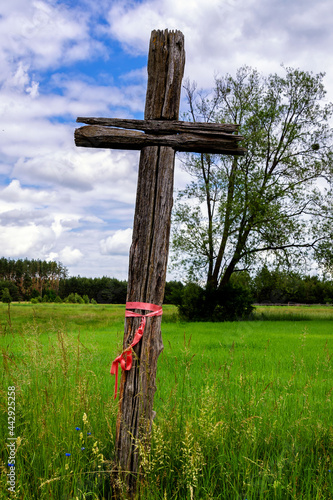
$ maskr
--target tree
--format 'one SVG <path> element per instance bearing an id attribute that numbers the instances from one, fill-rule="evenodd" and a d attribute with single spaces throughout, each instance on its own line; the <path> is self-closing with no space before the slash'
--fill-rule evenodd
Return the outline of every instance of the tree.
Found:
<path id="1" fill-rule="evenodd" d="M 249 67 L 241 67 L 234 76 L 217 77 L 212 95 L 204 95 L 188 82 L 185 86 L 189 107 L 190 120 L 197 121 L 239 123 L 239 133 L 244 136 L 243 146 L 248 150 L 244 157 L 232 157 L 213 155 L 194 155 L 183 158 L 184 168 L 192 177 L 192 181 L 178 195 L 174 212 L 173 252 L 176 265 L 186 270 L 188 278 L 206 284 L 212 306 L 219 290 L 229 283 L 231 277 L 236 271 L 253 268 L 260 260 L 287 267 L 298 265 L 316 257 L 324 266 L 332 265 L 333 254 L 330 242 L 333 236 L 332 211 L 332 130 L 329 125 L 333 110 L 331 104 L 326 102 L 322 73 L 316 75 L 296 69 L 284 68 L 285 76 L 274 74 L 265 77 Z"/>

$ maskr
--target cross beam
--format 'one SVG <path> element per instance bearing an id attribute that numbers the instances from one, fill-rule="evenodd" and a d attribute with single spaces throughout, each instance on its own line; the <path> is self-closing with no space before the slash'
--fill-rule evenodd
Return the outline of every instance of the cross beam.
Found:
<path id="1" fill-rule="evenodd" d="M 144 120 L 122 120 L 114 118 L 78 118 L 79 122 L 89 123 L 88 127 L 81 127 L 74 132 L 77 146 L 130 149 L 141 149 L 132 241 L 129 258 L 127 302 L 142 302 L 161 306 L 164 297 L 173 193 L 174 163 L 175 151 L 186 151 L 228 154 L 243 154 L 244 150 L 237 145 L 242 137 L 232 134 L 237 131 L 237 125 L 192 123 L 178 121 L 181 86 L 185 62 L 184 37 L 180 31 L 165 31 L 152 31 L 148 59 L 148 80 Z M 151 428 L 158 356 L 163 348 L 161 333 L 161 316 L 148 317 L 142 340 L 133 348 L 134 358 L 132 369 L 122 373 L 116 435 L 116 443 L 119 469 L 128 473 L 125 479 L 130 497 L 134 496 L 138 469 L 137 441 L 148 443 Z M 129 346 L 139 325 L 138 318 L 126 318 L 123 349 Z"/>
<path id="2" fill-rule="evenodd" d="M 242 136 L 232 134 L 232 130 L 237 130 L 236 125 L 208 123 L 196 123 L 176 121 L 167 122 L 159 120 L 129 120 L 94 118 L 78 118 L 77 121 L 92 124 L 75 130 L 75 142 L 77 146 L 88 147 L 120 149 L 139 150 L 147 146 L 163 146 L 172 147 L 175 151 L 203 153 L 215 153 L 233 155 L 241 155 L 245 153 L 244 149 L 238 146 L 238 142 L 242 140 Z M 121 128 L 110 128 L 112 123 Z"/>

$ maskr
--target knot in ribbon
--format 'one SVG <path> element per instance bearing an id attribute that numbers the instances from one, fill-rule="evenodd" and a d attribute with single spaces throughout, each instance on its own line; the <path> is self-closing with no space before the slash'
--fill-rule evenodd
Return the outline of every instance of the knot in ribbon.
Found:
<path id="1" fill-rule="evenodd" d="M 125 371 L 129 371 L 132 367 L 133 359 L 132 349 L 142 338 L 146 322 L 147 317 L 161 316 L 163 312 L 162 307 L 153 304 L 140 302 L 126 302 L 126 308 L 125 317 L 141 317 L 141 322 L 139 327 L 135 333 L 134 338 L 132 342 L 112 363 L 110 373 L 115 375 L 115 389 L 114 400 L 117 396 L 118 380 L 118 365 L 120 364 L 121 368 Z M 151 311 L 150 313 L 144 314 L 134 312 L 129 309 L 138 309 Z"/>

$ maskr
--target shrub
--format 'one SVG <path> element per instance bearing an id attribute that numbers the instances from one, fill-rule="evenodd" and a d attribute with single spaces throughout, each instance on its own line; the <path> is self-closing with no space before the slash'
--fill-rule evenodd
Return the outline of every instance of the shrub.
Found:
<path id="1" fill-rule="evenodd" d="M 75 302 L 75 303 L 79 304 L 83 304 L 84 302 L 83 298 L 77 293 L 75 293 L 75 298 L 74 296 Z"/>
<path id="2" fill-rule="evenodd" d="M 179 296 L 178 309 L 180 318 L 187 321 L 232 321 L 249 318 L 254 308 L 253 305 L 253 299 L 250 290 L 240 285 L 229 283 L 216 291 L 208 288 L 204 289 L 195 283 L 188 283 L 183 289 Z"/>
<path id="3" fill-rule="evenodd" d="M 178 304 L 180 300 L 184 286 L 180 281 L 168 281 L 170 282 L 166 282 L 165 289 L 165 291 L 163 303 L 166 304 Z"/>
<path id="4" fill-rule="evenodd" d="M 84 294 L 86 295 L 83 295 L 83 300 L 85 304 L 89 304 L 90 301 L 88 295 Z"/>
<path id="5" fill-rule="evenodd" d="M 70 293 L 64 300 L 64 302 L 68 303 L 72 303 L 83 304 L 84 302 L 83 298 L 77 293 Z"/>
<path id="6" fill-rule="evenodd" d="M 65 303 L 75 303 L 75 295 L 74 293 L 70 293 L 64 300 Z"/>
<path id="7" fill-rule="evenodd" d="M 204 311 L 203 308 L 205 293 L 204 289 L 198 285 L 194 283 L 188 283 L 182 290 L 179 294 L 177 298 L 178 303 L 177 305 L 180 318 L 189 321 L 198 321 L 203 320 L 203 315 Z"/>
<path id="8" fill-rule="evenodd" d="M 217 291 L 217 304 L 214 310 L 213 317 L 212 319 L 219 321 L 233 321 L 250 318 L 249 317 L 254 309 L 253 302 L 253 298 L 251 293 L 248 289 L 241 286 L 229 283 Z"/>
<path id="9" fill-rule="evenodd" d="M 8 288 L 5 288 L 2 290 L 2 294 L 1 299 L 3 303 L 8 303 L 9 305 L 12 301 L 12 299 Z"/>

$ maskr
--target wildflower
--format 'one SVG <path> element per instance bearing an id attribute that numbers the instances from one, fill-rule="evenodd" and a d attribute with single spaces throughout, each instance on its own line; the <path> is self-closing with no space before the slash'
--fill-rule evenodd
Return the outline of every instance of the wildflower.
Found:
<path id="1" fill-rule="evenodd" d="M 10 467 L 14 467 L 14 464 L 10 463 L 8 463 L 9 468 Z"/>
<path id="2" fill-rule="evenodd" d="M 93 446 L 92 450 L 95 455 L 97 455 L 99 451 L 99 449 L 97 445 L 98 443 L 98 441 L 96 441 Z"/>
<path id="3" fill-rule="evenodd" d="M 83 434 L 84 433 L 80 432 L 80 440 L 83 441 Z"/>
<path id="4" fill-rule="evenodd" d="M 77 430 L 75 431 L 79 431 L 82 430 L 78 427 L 74 428 Z"/>
<path id="5" fill-rule="evenodd" d="M 83 415 L 82 421 L 83 420 L 84 425 L 86 425 L 88 422 L 87 416 L 85 412 Z"/>
<path id="6" fill-rule="evenodd" d="M 81 447 L 82 452 L 84 449 L 85 451 L 85 447 Z"/>
<path id="7" fill-rule="evenodd" d="M 68 457 L 72 455 L 69 453 L 65 453 L 65 457 L 66 456 Z"/>
<path id="8" fill-rule="evenodd" d="M 89 437 L 92 433 L 91 432 L 87 432 L 87 434 Z"/>
<path id="9" fill-rule="evenodd" d="M 65 466 L 65 470 L 68 470 L 69 468 L 69 464 L 66 463 Z"/>
<path id="10" fill-rule="evenodd" d="M 19 447 L 22 441 L 22 439 L 19 435 L 16 440 L 16 444 L 18 448 Z"/>

